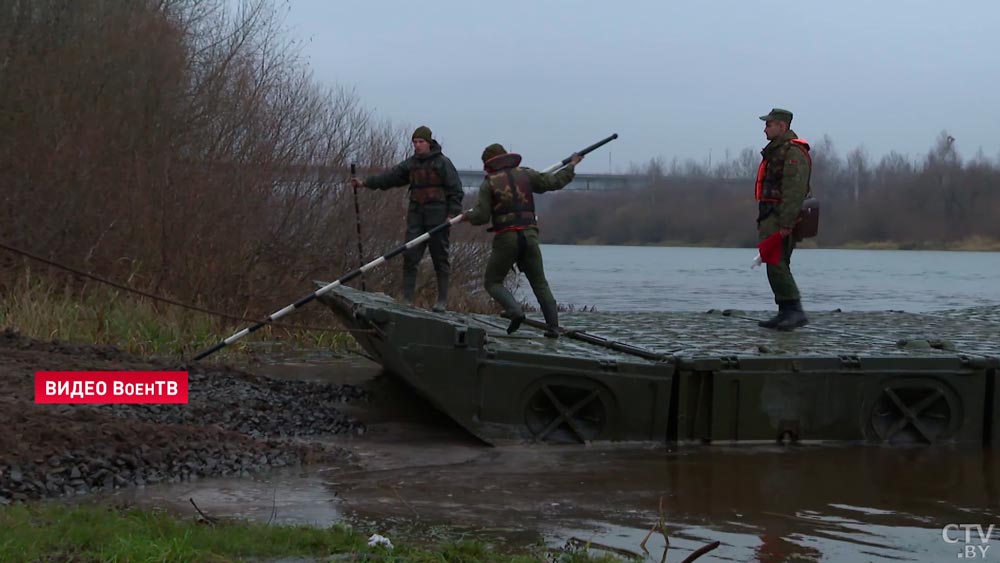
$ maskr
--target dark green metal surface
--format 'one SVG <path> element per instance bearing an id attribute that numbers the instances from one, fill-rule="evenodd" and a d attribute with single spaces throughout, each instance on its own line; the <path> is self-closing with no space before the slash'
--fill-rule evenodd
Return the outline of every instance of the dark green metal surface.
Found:
<path id="1" fill-rule="evenodd" d="M 886 357 L 852 357 L 738 358 L 681 362 L 677 437 L 681 440 L 719 441 L 861 441 L 896 444 L 984 443 L 986 428 L 984 421 L 987 407 L 984 401 L 989 364 L 955 357 Z"/>
<path id="2" fill-rule="evenodd" d="M 722 312 L 694 313 L 565 313 L 562 325 L 584 333 L 588 342 L 571 333 L 555 340 L 542 337 L 541 330 L 525 325 L 517 334 L 506 335 L 506 320 L 494 316 L 431 312 L 399 304 L 386 296 L 340 287 L 320 298 L 351 326 L 375 330 L 357 337 L 367 352 L 470 432 L 489 443 L 523 442 L 660 441 L 700 442 L 853 441 L 893 444 L 1000 444 L 1000 403 L 995 382 L 1000 355 L 1000 313 L 993 307 L 920 315 L 899 312 L 811 313 L 812 325 L 789 334 L 758 328 L 755 323 L 767 313 Z"/>

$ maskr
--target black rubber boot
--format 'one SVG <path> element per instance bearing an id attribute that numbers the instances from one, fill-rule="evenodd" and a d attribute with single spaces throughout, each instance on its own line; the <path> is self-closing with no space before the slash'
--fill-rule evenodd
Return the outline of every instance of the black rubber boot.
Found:
<path id="1" fill-rule="evenodd" d="M 540 303 L 540 308 L 544 318 L 548 327 L 543 335 L 549 338 L 559 338 L 558 310 L 557 305 L 554 301 L 550 302 Z"/>
<path id="2" fill-rule="evenodd" d="M 403 271 L 403 304 L 412 307 L 413 305 L 413 295 L 417 290 L 417 272 L 411 272 Z"/>
<path id="3" fill-rule="evenodd" d="M 506 330 L 507 334 L 512 334 L 518 330 L 525 319 L 526 315 L 522 312 L 518 313 L 512 313 L 505 312 L 501 316 L 510 320 L 509 326 Z"/>
<path id="4" fill-rule="evenodd" d="M 800 300 L 797 300 L 791 303 L 790 309 L 784 318 L 779 321 L 775 328 L 782 331 L 790 331 L 809 324 L 808 318 L 802 309 Z"/>
<path id="5" fill-rule="evenodd" d="M 445 274 L 437 273 L 437 301 L 433 308 L 433 311 L 438 312 L 445 312 L 447 309 L 448 291 L 449 281 L 449 275 Z"/>
<path id="6" fill-rule="evenodd" d="M 758 326 L 764 328 L 773 329 L 777 327 L 780 322 L 782 322 L 789 313 L 790 309 L 793 305 L 794 301 L 782 301 L 778 303 L 779 310 L 777 314 L 770 319 L 758 322 Z"/>
<path id="7" fill-rule="evenodd" d="M 507 329 L 507 333 L 511 334 L 518 330 L 521 324 L 526 317 L 520 305 L 509 290 L 500 285 L 498 285 L 487 292 L 501 305 L 504 310 L 501 314 L 502 317 L 510 319 L 510 323 Z"/>
<path id="8" fill-rule="evenodd" d="M 416 282 L 416 272 L 404 271 L 403 276 L 403 295 L 402 295 L 404 303 L 409 306 L 413 306 Z"/>

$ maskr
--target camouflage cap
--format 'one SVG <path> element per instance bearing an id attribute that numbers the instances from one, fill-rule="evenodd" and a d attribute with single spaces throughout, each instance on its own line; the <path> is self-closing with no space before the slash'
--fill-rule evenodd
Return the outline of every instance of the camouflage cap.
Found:
<path id="1" fill-rule="evenodd" d="M 417 128 L 416 129 L 410 139 L 415 139 L 419 138 L 431 142 L 432 138 L 432 133 L 430 129 L 426 126 L 422 125 Z"/>
<path id="2" fill-rule="evenodd" d="M 792 120 L 793 116 L 791 111 L 779 108 L 772 108 L 767 115 L 760 116 L 760 119 L 764 121 L 784 121 L 790 124 Z"/>
<path id="3" fill-rule="evenodd" d="M 498 143 L 493 143 L 485 148 L 482 154 L 481 158 L 484 163 L 494 157 L 508 153 L 502 145 Z"/>

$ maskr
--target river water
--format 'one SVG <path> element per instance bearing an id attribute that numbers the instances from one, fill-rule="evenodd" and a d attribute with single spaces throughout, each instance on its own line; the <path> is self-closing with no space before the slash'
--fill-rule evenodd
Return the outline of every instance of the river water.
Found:
<path id="1" fill-rule="evenodd" d="M 711 309 L 763 310 L 775 308 L 764 269 L 750 269 L 757 249 L 596 246 L 542 245 L 546 275 L 558 303 L 580 307 L 594 307 L 600 311 L 701 311 Z M 1000 303 L 1000 253 L 980 252 L 897 251 L 798 249 L 793 253 L 792 266 L 806 310 L 898 310 L 918 312 Z M 520 276 L 519 295 L 533 304 L 526 281 Z"/>

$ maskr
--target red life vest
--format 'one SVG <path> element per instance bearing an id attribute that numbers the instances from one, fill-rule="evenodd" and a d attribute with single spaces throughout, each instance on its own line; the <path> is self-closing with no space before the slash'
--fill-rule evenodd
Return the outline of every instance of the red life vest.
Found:
<path id="1" fill-rule="evenodd" d="M 797 146 L 802 151 L 811 167 L 810 145 L 803 139 L 799 138 L 793 138 L 787 144 L 777 148 L 770 159 L 763 158 L 759 166 L 755 186 L 755 199 L 760 202 L 782 202 L 781 186 L 784 168 L 788 152 L 793 146 Z"/>

